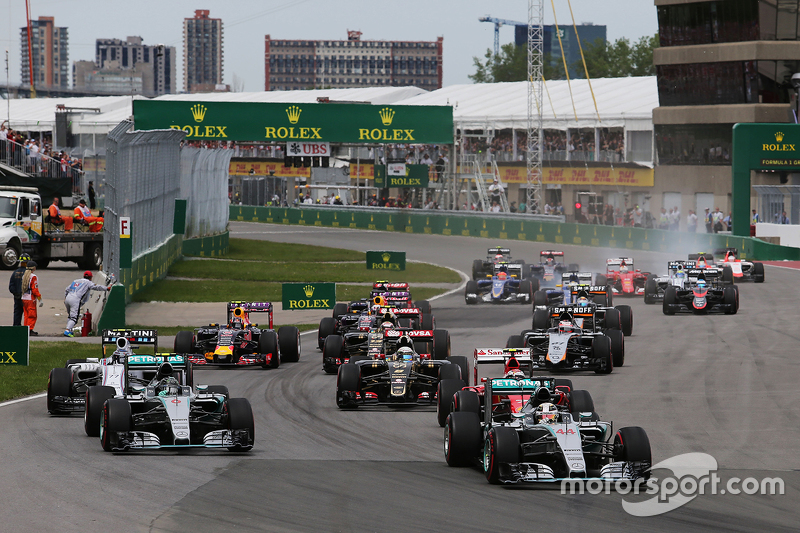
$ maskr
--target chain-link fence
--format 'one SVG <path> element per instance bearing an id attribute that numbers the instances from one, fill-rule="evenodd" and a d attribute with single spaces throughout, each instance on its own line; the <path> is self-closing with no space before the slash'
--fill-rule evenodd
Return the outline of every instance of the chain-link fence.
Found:
<path id="1" fill-rule="evenodd" d="M 201 237 L 223 233 L 226 229 L 229 218 L 228 181 L 228 172 L 233 150 L 219 149 L 202 149 L 183 147 L 180 156 L 180 197 L 188 199 L 187 206 L 186 238 Z"/>
<path id="2" fill-rule="evenodd" d="M 800 185 L 754 185 L 753 188 L 756 192 L 758 196 L 758 206 L 759 222 L 782 224 L 800 224 Z"/>

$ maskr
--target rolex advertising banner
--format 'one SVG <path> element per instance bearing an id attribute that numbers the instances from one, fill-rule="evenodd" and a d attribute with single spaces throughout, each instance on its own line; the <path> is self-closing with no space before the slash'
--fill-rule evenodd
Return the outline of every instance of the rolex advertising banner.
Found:
<path id="1" fill-rule="evenodd" d="M 406 253 L 394 251 L 366 251 L 366 257 L 367 269 L 394 271 L 404 271 L 406 266 Z"/>
<path id="2" fill-rule="evenodd" d="M 336 292 L 335 283 L 282 283 L 282 310 L 319 309 L 333 309 L 336 302 Z"/>
<path id="3" fill-rule="evenodd" d="M 29 366 L 29 338 L 27 326 L 0 326 L 0 366 L 12 365 Z"/>
<path id="4" fill-rule="evenodd" d="M 382 188 L 402 188 L 427 187 L 429 182 L 429 165 L 408 165 L 401 163 L 399 164 L 390 164 L 387 166 L 376 165 L 374 170 L 375 174 L 375 186 Z"/>
<path id="5" fill-rule="evenodd" d="M 178 129 L 187 132 L 187 140 L 304 142 L 313 143 L 406 143 L 453 144 L 453 106 L 420 106 L 320 103 L 273 103 L 190 101 L 133 100 L 135 129 L 139 130 Z"/>

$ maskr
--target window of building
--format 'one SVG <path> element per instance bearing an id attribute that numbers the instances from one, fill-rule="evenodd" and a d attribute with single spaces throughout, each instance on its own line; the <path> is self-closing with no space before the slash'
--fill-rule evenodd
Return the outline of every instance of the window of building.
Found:
<path id="1" fill-rule="evenodd" d="M 655 129 L 657 154 L 659 163 L 663 165 L 731 165 L 730 160 L 733 124 L 696 124 L 694 125 L 656 125 Z"/>

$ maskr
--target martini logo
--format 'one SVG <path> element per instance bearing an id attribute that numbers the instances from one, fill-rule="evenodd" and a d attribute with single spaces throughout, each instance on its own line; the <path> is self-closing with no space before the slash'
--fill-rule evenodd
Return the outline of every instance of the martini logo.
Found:
<path id="1" fill-rule="evenodd" d="M 227 126 L 222 126 L 208 125 L 204 126 L 187 124 L 189 125 L 170 125 L 169 128 L 186 132 L 188 138 L 194 138 L 207 139 L 214 138 L 219 139 L 228 137 L 226 132 Z M 194 121 L 198 123 L 203 122 L 208 109 L 203 104 L 196 104 L 190 107 L 190 111 Z"/>
<path id="2" fill-rule="evenodd" d="M 296 106 L 291 106 L 286 109 L 286 113 L 291 124 L 297 124 L 299 120 L 302 109 Z"/>
<path id="3" fill-rule="evenodd" d="M 796 151 L 796 144 L 781 143 L 783 142 L 785 136 L 784 133 L 779 131 L 774 134 L 776 143 L 766 143 L 762 144 L 762 150 L 768 152 L 792 152 Z"/>
<path id="4" fill-rule="evenodd" d="M 191 107 L 192 116 L 196 122 L 203 122 L 207 109 L 204 105 L 199 104 L 195 104 L 195 105 Z"/>

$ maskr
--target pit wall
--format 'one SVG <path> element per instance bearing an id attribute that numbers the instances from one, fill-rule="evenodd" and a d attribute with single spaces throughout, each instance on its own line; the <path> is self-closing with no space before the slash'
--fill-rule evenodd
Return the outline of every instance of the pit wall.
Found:
<path id="1" fill-rule="evenodd" d="M 283 208 L 252 206 L 230 206 L 230 220 L 347 228 L 427 234 L 468 236 L 537 242 L 674 253 L 684 255 L 689 251 L 699 252 L 734 246 L 740 250 L 740 259 L 777 260 L 800 260 L 800 249 L 772 244 L 750 237 L 740 237 L 723 234 L 691 233 L 649 229 L 527 220 L 525 215 L 483 216 L 476 214 L 435 213 L 431 211 L 410 211 L 405 209 L 324 207 Z"/>

